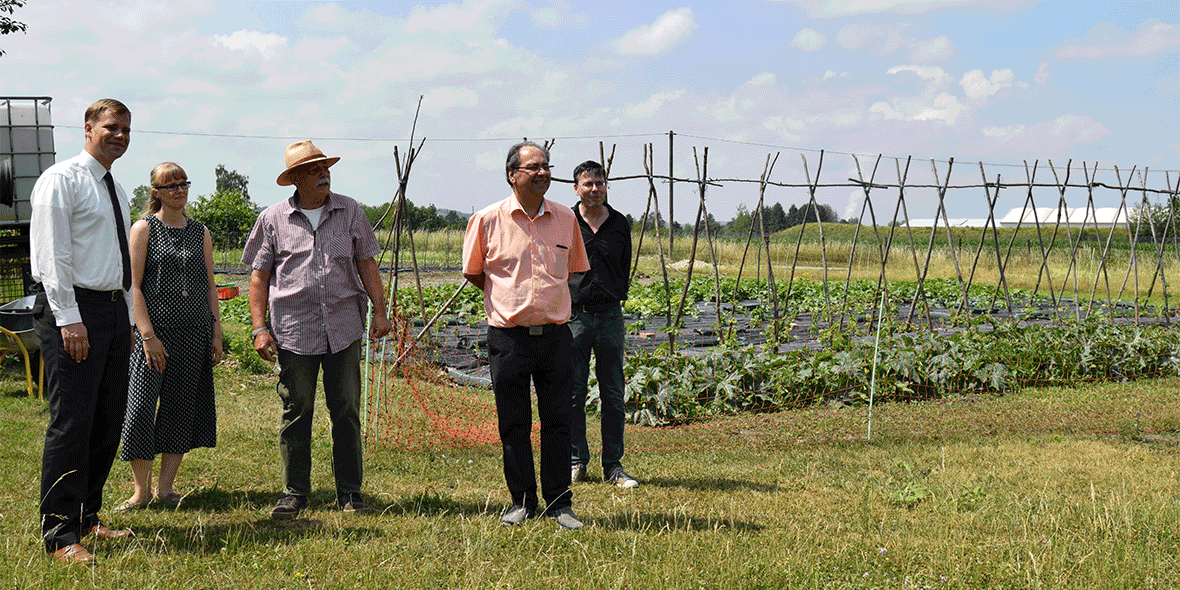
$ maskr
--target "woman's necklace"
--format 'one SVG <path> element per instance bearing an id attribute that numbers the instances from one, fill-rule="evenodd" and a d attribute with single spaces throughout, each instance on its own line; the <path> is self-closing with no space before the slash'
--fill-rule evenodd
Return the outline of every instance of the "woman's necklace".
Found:
<path id="1" fill-rule="evenodd" d="M 173 247 L 175 255 L 179 263 L 181 287 L 181 293 L 182 297 L 188 297 L 187 286 L 187 257 L 184 251 L 181 250 L 181 243 L 188 225 L 188 221 L 186 217 L 185 225 L 179 228 L 168 225 L 161 220 L 160 223 L 165 229 L 164 233 L 168 236 L 169 240 Z"/>

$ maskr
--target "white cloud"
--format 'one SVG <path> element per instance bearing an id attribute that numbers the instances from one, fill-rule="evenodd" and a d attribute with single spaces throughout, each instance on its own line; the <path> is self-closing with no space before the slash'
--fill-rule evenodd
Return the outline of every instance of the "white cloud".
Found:
<path id="1" fill-rule="evenodd" d="M 804 130 L 806 126 L 805 122 L 801 120 L 785 117 L 781 115 L 774 115 L 766 118 L 762 123 L 765 128 L 782 132 L 799 132 Z"/>
<path id="2" fill-rule="evenodd" d="M 846 78 L 850 76 L 850 73 L 846 71 L 838 73 L 832 70 L 826 70 L 821 79 L 825 81 L 834 78 Z"/>
<path id="3" fill-rule="evenodd" d="M 960 82 L 967 97 L 978 99 L 985 98 L 993 95 L 1003 89 L 1012 87 L 1015 80 L 1015 75 L 1011 69 L 1006 68 L 1001 70 L 993 70 L 990 79 L 979 69 L 972 70 L 964 74 Z"/>
<path id="4" fill-rule="evenodd" d="M 214 2 L 206 0 L 178 3 L 164 3 L 153 0 L 138 0 L 131 2 L 122 2 L 118 8 L 118 18 L 130 28 L 138 30 L 145 30 L 163 23 L 182 22 L 192 17 L 206 13 L 212 10 Z M 103 10 L 111 10 L 108 6 Z"/>
<path id="5" fill-rule="evenodd" d="M 797 32 L 791 45 L 800 50 L 806 52 L 812 52 L 817 51 L 823 47 L 826 43 L 826 37 L 818 31 L 809 28 L 805 28 Z"/>
<path id="6" fill-rule="evenodd" d="M 916 14 L 951 7 L 960 7 L 983 4 L 993 9 L 1019 5 L 1024 0 L 772 0 L 786 2 L 799 6 L 812 18 L 828 18 L 879 13 Z"/>
<path id="7" fill-rule="evenodd" d="M 1042 62 L 1038 68 L 1034 80 L 1038 85 L 1042 85 L 1046 84 L 1050 76 L 1049 67 L 1048 62 Z"/>
<path id="8" fill-rule="evenodd" d="M 1071 139 L 1075 144 L 1088 143 L 1110 135 L 1110 131 L 1099 122 L 1087 116 L 1080 116 L 1068 113 L 1057 117 L 1052 121 L 1045 124 L 1039 124 L 1032 127 L 1034 134 L 1044 134 L 1055 139 Z"/>
<path id="9" fill-rule="evenodd" d="M 865 199 L 865 193 L 860 190 L 852 190 L 849 194 L 848 201 L 843 214 L 843 219 L 851 219 L 855 216 L 859 215 L 864 210 L 863 203 Z"/>
<path id="10" fill-rule="evenodd" d="M 589 15 L 573 11 L 573 5 L 567 0 L 553 0 L 544 5 L 530 9 L 530 15 L 534 23 L 541 28 L 552 29 L 567 27 L 576 28 L 588 26 L 590 20 Z"/>
<path id="11" fill-rule="evenodd" d="M 470 39 L 480 39 L 492 37 L 500 24 L 512 11 L 514 7 L 512 1 L 500 0 L 469 0 L 460 4 L 453 2 L 434 7 L 415 6 L 410 12 L 405 21 L 405 31 L 409 33 L 420 33 L 424 34 L 441 33 L 457 34 Z"/>
<path id="12" fill-rule="evenodd" d="M 954 54 L 954 45 L 946 34 L 928 39 L 921 39 L 907 35 L 905 31 L 909 25 L 898 23 L 887 24 L 879 23 L 856 23 L 843 26 L 837 33 L 837 43 L 847 50 L 867 49 L 878 55 L 888 55 L 902 50 L 906 51 L 911 61 L 923 63 L 930 63 L 943 60 Z"/>
<path id="13" fill-rule="evenodd" d="M 440 112 L 453 107 L 468 108 L 475 106 L 479 103 L 479 95 L 474 91 L 465 87 L 440 87 L 432 89 L 425 94 L 422 101 L 423 107 L 434 113 Z"/>
<path id="14" fill-rule="evenodd" d="M 954 46 L 950 39 L 945 35 L 941 35 L 932 39 L 920 40 L 914 40 L 909 43 L 910 56 L 912 60 L 921 63 L 931 63 L 941 61 L 950 57 L 954 52 Z"/>
<path id="15" fill-rule="evenodd" d="M 879 54 L 886 54 L 893 53 L 905 45 L 902 33 L 904 25 L 891 25 L 867 23 L 856 23 L 843 26 L 837 33 L 837 43 L 846 49 L 853 50 L 867 47 Z"/>
<path id="16" fill-rule="evenodd" d="M 538 114 L 531 116 L 522 116 L 514 117 L 491 126 L 486 130 L 486 135 L 490 137 L 535 137 L 537 133 L 542 132 L 546 125 L 546 119 Z"/>
<path id="17" fill-rule="evenodd" d="M 486 151 L 476 155 L 474 159 L 477 167 L 482 170 L 503 172 L 505 169 L 506 154 L 495 152 L 486 152 Z"/>
<path id="18" fill-rule="evenodd" d="M 770 72 L 761 72 L 749 80 L 746 84 L 757 86 L 770 84 L 774 84 L 776 81 L 776 76 Z"/>
<path id="19" fill-rule="evenodd" d="M 940 93 L 933 101 L 931 105 L 923 109 L 912 117 L 915 120 L 924 121 L 941 120 L 945 122 L 949 125 L 953 125 L 957 119 L 963 108 L 956 97 L 947 93 Z"/>
<path id="20" fill-rule="evenodd" d="M 296 21 L 299 28 L 322 32 L 375 34 L 392 26 L 401 27 L 400 23 L 393 19 L 388 18 L 368 10 L 351 11 L 341 4 L 326 4 L 310 4 L 307 9 L 300 13 Z"/>
<path id="21" fill-rule="evenodd" d="M 1141 24 L 1133 34 L 1129 35 L 1122 29 L 1108 23 L 1101 23 L 1087 34 L 1088 38 L 1098 37 L 1094 42 L 1066 45 L 1056 52 L 1058 57 L 1091 59 L 1109 57 L 1138 57 L 1168 51 L 1180 50 L 1180 27 L 1152 19 Z"/>
<path id="22" fill-rule="evenodd" d="M 287 38 L 273 33 L 266 33 L 258 31 L 244 30 L 239 30 L 227 36 L 223 35 L 213 35 L 213 42 L 236 51 L 256 51 L 267 57 L 271 57 L 288 42 Z"/>
<path id="23" fill-rule="evenodd" d="M 618 53 L 626 55 L 657 55 L 665 53 L 685 42 L 699 27 L 695 20 L 691 8 L 682 8 L 666 12 L 649 25 L 644 25 L 629 31 L 613 42 Z"/>
<path id="24" fill-rule="evenodd" d="M 624 109 L 626 114 L 631 117 L 638 118 L 650 118 L 662 108 L 666 103 L 680 98 L 685 94 L 685 90 L 676 90 L 676 91 L 660 93 L 653 95 L 644 101 L 640 103 L 629 106 Z"/>
<path id="25" fill-rule="evenodd" d="M 165 94 L 176 96 L 191 95 L 201 95 L 212 96 L 221 98 L 227 96 L 227 92 L 225 88 L 219 85 L 213 83 L 209 80 L 192 77 L 182 77 L 169 80 L 164 89 Z"/>
<path id="26" fill-rule="evenodd" d="M 715 121 L 733 123 L 743 119 L 738 113 L 736 108 L 737 104 L 736 96 L 732 96 L 724 101 L 720 101 L 708 106 L 703 105 L 699 107 L 700 111 L 709 113 Z"/>
<path id="27" fill-rule="evenodd" d="M 887 102 L 882 101 L 874 103 L 870 108 L 869 113 L 879 115 L 883 118 L 889 120 L 901 120 L 905 119 L 905 115 L 900 112 Z"/>
<path id="28" fill-rule="evenodd" d="M 1022 123 L 1003 127 L 995 126 L 986 127 L 981 130 L 984 136 L 990 139 L 994 139 L 1002 142 L 1006 142 L 1019 137 L 1024 134 L 1025 127 Z"/>
<path id="29" fill-rule="evenodd" d="M 1102 124 L 1087 116 L 1081 116 L 1068 113 L 1059 116 L 1050 121 L 1028 125 L 1018 124 L 1003 127 L 993 126 L 984 128 L 980 131 L 987 138 L 1005 144 L 1017 142 L 1027 145 L 1035 145 L 1047 152 L 1062 151 L 1066 153 L 1075 146 L 1086 144 L 1111 135 L 1110 131 Z"/>
<path id="30" fill-rule="evenodd" d="M 934 88 L 942 88 L 949 85 L 953 80 L 948 73 L 944 71 L 941 67 L 935 66 L 902 65 L 891 68 L 885 73 L 892 75 L 904 72 L 911 72 L 923 79 L 929 81 L 930 86 Z"/>

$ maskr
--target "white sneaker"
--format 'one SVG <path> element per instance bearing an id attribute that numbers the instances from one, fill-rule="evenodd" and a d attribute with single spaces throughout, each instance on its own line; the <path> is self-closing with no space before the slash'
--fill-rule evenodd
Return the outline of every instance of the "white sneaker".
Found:
<path id="1" fill-rule="evenodd" d="M 571 468 L 571 484 L 587 481 L 588 479 L 587 469 L 585 465 L 581 464 L 573 464 Z"/>

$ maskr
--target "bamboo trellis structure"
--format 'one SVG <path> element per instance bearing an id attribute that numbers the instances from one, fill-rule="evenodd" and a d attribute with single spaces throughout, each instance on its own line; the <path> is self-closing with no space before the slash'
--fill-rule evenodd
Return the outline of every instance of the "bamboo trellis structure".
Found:
<path id="1" fill-rule="evenodd" d="M 952 309 L 961 313 L 969 310 L 971 287 L 980 283 L 983 264 L 993 265 L 998 277 L 986 309 L 1004 309 L 1011 318 L 1018 310 L 1011 291 L 1010 273 L 1019 256 L 1016 241 L 1024 229 L 1035 229 L 1035 237 L 1028 239 L 1025 266 L 1036 270 L 1032 295 L 1047 298 L 1053 320 L 1089 317 L 1098 305 L 1110 310 L 1128 294 L 1135 322 L 1150 314 L 1170 323 L 1173 313 L 1166 269 L 1180 262 L 1180 241 L 1172 220 L 1180 211 L 1180 176 L 1166 171 L 1163 186 L 1148 186 L 1148 169 L 1115 170 L 1115 185 L 1099 180 L 1099 163 L 1081 163 L 1084 182 L 1077 182 L 1073 160 L 1061 170 L 1048 160 L 1053 182 L 1038 181 L 1041 162 L 1024 163 L 1024 180 L 1018 183 L 987 172 L 988 165 L 978 162 L 978 182 L 952 182 L 955 160 L 930 161 L 933 184 L 910 181 L 912 158 L 886 158 L 878 154 L 867 179 L 858 156 L 851 155 L 857 175 L 838 182 L 820 181 L 826 164 L 824 150 L 813 169 L 801 152 L 803 183 L 771 179 L 781 153 L 767 154 L 762 173 L 757 179 L 709 176 L 709 149 L 693 150 L 697 178 L 681 178 L 668 174 L 655 173 L 655 144 L 643 144 L 643 174 L 611 176 L 611 167 L 616 163 L 615 146 L 609 152 L 599 142 L 599 157 L 614 188 L 628 181 L 647 181 L 647 201 L 640 221 L 631 275 L 635 277 L 650 228 L 665 291 L 670 294 L 663 314 L 672 352 L 700 248 L 711 254 L 717 316 L 723 322 L 718 237 L 709 226 L 709 193 L 717 187 L 756 184 L 756 198 L 736 275 L 740 282 L 752 245 L 755 249 L 760 270 L 764 259 L 775 344 L 782 324 L 797 311 L 781 307 L 780 291 L 788 302 L 799 279 L 801 249 L 811 223 L 817 233 L 825 312 L 818 314 L 828 325 L 842 329 L 854 314 L 848 295 L 858 254 L 875 264 L 876 301 L 888 300 L 890 265 L 911 266 L 917 287 L 904 319 L 904 326 L 933 326 L 931 307 L 924 286 L 931 277 L 936 242 L 945 239 L 960 297 Z M 698 202 L 684 283 L 679 302 L 672 302 L 669 267 L 674 256 L 670 218 L 665 226 L 659 203 L 660 184 L 671 194 L 676 184 L 697 186 Z M 838 277 L 831 274 L 829 247 L 818 192 L 832 189 L 850 189 L 861 194 L 858 222 L 848 246 L 847 270 Z M 395 247 L 388 299 L 392 308 L 396 307 L 403 236 L 408 245 L 417 289 L 422 290 L 411 228 L 403 218 L 410 170 L 426 139 L 419 140 L 415 149 L 413 135 L 405 162 L 394 148 L 399 181 L 388 242 Z M 776 260 L 773 247 L 786 245 L 770 233 L 763 215 L 769 192 L 799 190 L 806 198 L 805 215 L 794 244 L 794 255 Z M 988 211 L 974 243 L 961 259 L 948 210 L 964 193 L 978 191 Z M 371 377 L 378 387 L 429 334 L 432 326 L 464 287 L 460 284 L 448 303 L 430 318 L 416 335 L 406 335 L 377 352 L 379 370 Z M 1020 215 L 1010 238 L 1003 244 L 997 208 L 1002 198 L 1013 191 L 1021 193 Z M 1116 236 L 1125 232 L 1130 251 L 1124 278 L 1110 279 Z M 932 190 L 935 199 L 933 223 L 915 226 L 910 214 Z M 1091 249 L 1097 266 L 1091 276 L 1083 276 L 1081 260 L 1087 230 L 1100 247 Z M 1116 195 L 1118 203 L 1113 221 L 1097 220 L 1097 196 Z M 1069 216 L 1067 192 L 1084 191 L 1083 219 L 1079 222 Z M 1166 201 L 1166 220 L 1160 229 L 1151 218 L 1152 199 Z M 1038 191 L 1054 191 L 1052 212 L 1046 217 L 1037 205 Z M 881 163 L 893 159 L 897 180 L 890 182 L 877 179 Z M 1141 304 L 1155 293 L 1158 284 L 1164 303 L 1148 315 Z M 1053 255 L 1067 256 L 1064 276 L 1054 276 Z M 830 288 L 842 282 L 843 298 L 834 302 Z M 929 228 L 924 245 L 914 230 Z M 426 307 L 419 294 L 419 317 L 426 318 Z M 365 416 L 379 411 L 366 400 Z M 892 209 L 891 217 L 877 216 Z M 785 286 L 775 276 L 786 276 Z"/>

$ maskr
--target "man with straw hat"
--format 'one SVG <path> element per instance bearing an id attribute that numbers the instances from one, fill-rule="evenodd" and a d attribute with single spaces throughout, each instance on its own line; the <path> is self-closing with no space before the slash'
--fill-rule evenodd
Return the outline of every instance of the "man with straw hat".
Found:
<path id="1" fill-rule="evenodd" d="M 277 185 L 296 187 L 292 196 L 267 208 L 258 218 L 244 248 L 242 262 L 252 268 L 249 298 L 255 348 L 263 359 L 279 363 L 277 391 L 283 403 L 280 449 L 284 494 L 270 512 L 273 519 L 291 519 L 307 507 L 310 490 L 311 436 L 315 390 L 322 366 L 325 401 L 332 422 L 333 464 L 338 506 L 349 513 L 367 509 L 361 492 L 362 462 L 360 419 L 360 341 L 363 336 L 368 300 L 374 305 L 368 336 L 374 342 L 391 331 L 382 284 L 375 257 L 381 249 L 359 202 L 330 190 L 330 169 L 340 158 L 328 157 L 310 141 L 299 141 L 286 147 L 284 171 L 277 177 Z"/>

